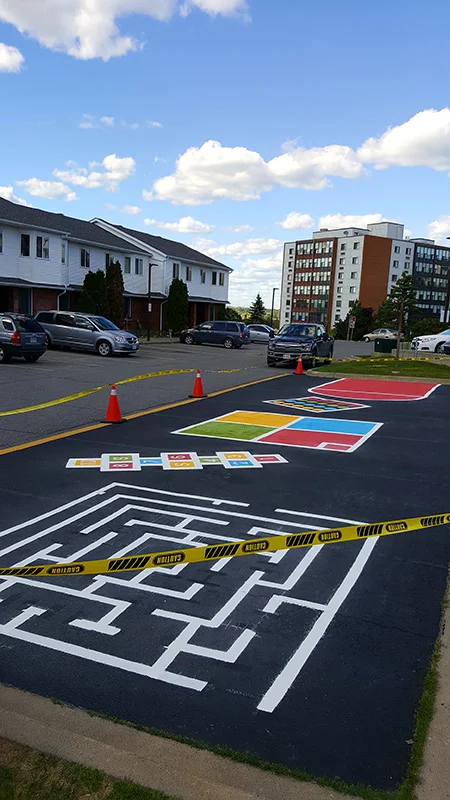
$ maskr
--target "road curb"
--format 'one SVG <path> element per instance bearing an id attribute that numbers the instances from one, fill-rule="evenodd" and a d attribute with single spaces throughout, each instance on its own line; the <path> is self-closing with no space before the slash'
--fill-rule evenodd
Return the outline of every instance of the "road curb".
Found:
<path id="1" fill-rule="evenodd" d="M 408 376 L 392 375 L 393 376 L 374 374 L 364 374 L 345 372 L 346 373 L 338 372 L 321 372 L 318 370 L 307 370 L 304 374 L 308 376 L 326 378 L 343 378 L 352 377 L 364 380 L 371 380 L 376 379 L 385 381 L 400 382 L 410 382 L 427 383 L 434 382 L 437 384 L 450 385 L 450 379 L 442 378 L 432 378 Z"/>
<path id="2" fill-rule="evenodd" d="M 357 799 L 311 783 L 305 783 L 244 764 L 168 739 L 156 736 L 94 716 L 82 710 L 54 703 L 50 700 L 3 685 L 0 689 L 0 736 L 57 757 L 100 770 L 115 778 L 131 780 L 140 785 L 159 790 L 180 800 L 287 800 L 355 800 Z"/>

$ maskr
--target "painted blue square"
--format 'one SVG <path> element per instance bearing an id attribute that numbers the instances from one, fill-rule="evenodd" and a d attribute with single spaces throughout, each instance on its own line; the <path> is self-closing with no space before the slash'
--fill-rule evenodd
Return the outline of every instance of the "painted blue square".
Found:
<path id="1" fill-rule="evenodd" d="M 373 431 L 375 423 L 362 421 L 339 419 L 315 419 L 306 417 L 286 426 L 291 429 L 348 434 L 363 436 Z"/>
<path id="2" fill-rule="evenodd" d="M 255 466 L 250 460 L 246 459 L 241 459 L 237 460 L 233 459 L 234 460 L 228 460 L 228 462 L 229 466 L 234 467 L 244 467 Z"/>
<path id="3" fill-rule="evenodd" d="M 153 458 L 140 458 L 140 463 L 142 466 L 149 465 L 155 465 L 162 466 L 162 461 L 161 457 L 155 457 Z"/>

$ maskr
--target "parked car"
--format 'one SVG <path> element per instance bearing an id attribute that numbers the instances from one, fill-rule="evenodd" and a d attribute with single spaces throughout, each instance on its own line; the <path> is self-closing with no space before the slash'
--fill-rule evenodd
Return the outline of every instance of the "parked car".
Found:
<path id="1" fill-rule="evenodd" d="M 442 352 L 447 355 L 450 355 L 450 340 L 446 342 L 445 342 L 442 349 Z"/>
<path id="2" fill-rule="evenodd" d="M 301 355 L 310 367 L 315 365 L 317 360 L 323 360 L 327 363 L 332 358 L 334 345 L 334 338 L 326 332 L 323 325 L 303 323 L 286 323 L 268 343 L 267 364 L 272 367 L 280 363 L 296 362 Z"/>
<path id="3" fill-rule="evenodd" d="M 249 330 L 250 334 L 250 342 L 263 342 L 267 343 L 275 334 L 274 329 L 270 326 L 263 324 L 256 324 L 252 323 L 247 326 Z"/>
<path id="4" fill-rule="evenodd" d="M 398 332 L 393 329 L 381 328 L 367 334 L 363 338 L 364 342 L 369 342 L 373 341 L 378 338 L 383 339 L 397 339 Z M 401 335 L 401 340 L 405 339 L 403 332 Z"/>
<path id="5" fill-rule="evenodd" d="M 190 345 L 197 344 L 208 344 L 223 345 L 226 349 L 238 348 L 250 342 L 250 336 L 248 328 L 243 322 L 223 321 L 209 321 L 201 324 L 196 327 L 183 330 L 180 335 L 180 341 Z"/>
<path id="6" fill-rule="evenodd" d="M 437 353 L 443 353 L 448 352 L 443 348 L 450 343 L 450 328 L 440 333 L 415 337 L 411 343 L 411 348 L 418 351 L 429 351 Z"/>
<path id="7" fill-rule="evenodd" d="M 36 362 L 45 352 L 47 348 L 45 331 L 35 319 L 26 315 L 15 313 L 6 312 L 0 314 L 0 364 L 8 361 L 12 358 L 22 357 L 29 362 Z"/>
<path id="8" fill-rule="evenodd" d="M 41 325 L 46 334 L 48 346 L 64 346 L 75 349 L 94 351 L 104 357 L 119 353 L 124 354 L 135 353 L 139 348 L 139 343 L 136 336 L 120 329 L 109 320 L 104 317 L 96 315 L 67 312 L 51 311 L 41 311 L 36 314 L 35 319 Z"/>

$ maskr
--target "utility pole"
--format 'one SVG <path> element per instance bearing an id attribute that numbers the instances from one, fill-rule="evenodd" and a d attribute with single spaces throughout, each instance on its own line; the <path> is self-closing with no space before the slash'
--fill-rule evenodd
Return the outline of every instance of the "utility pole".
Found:
<path id="1" fill-rule="evenodd" d="M 399 362 L 401 342 L 401 337 L 403 325 L 404 305 L 404 297 L 401 297 L 399 307 L 398 321 L 397 328 L 397 342 L 395 360 L 395 372 L 399 372 Z"/>
<path id="2" fill-rule="evenodd" d="M 274 306 L 275 298 L 275 294 L 278 289 L 277 287 L 274 287 L 272 293 L 272 302 L 271 309 L 270 324 L 271 328 L 273 326 Z"/>
<path id="3" fill-rule="evenodd" d="M 147 341 L 150 341 L 150 328 L 151 312 L 152 308 L 151 303 L 151 286 L 152 270 L 153 264 L 149 262 L 148 269 L 148 280 L 147 303 Z"/>

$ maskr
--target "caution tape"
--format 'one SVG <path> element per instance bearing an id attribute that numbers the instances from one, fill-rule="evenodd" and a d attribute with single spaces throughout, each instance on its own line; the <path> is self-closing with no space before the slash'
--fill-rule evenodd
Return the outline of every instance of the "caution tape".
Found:
<path id="1" fill-rule="evenodd" d="M 361 358 L 356 357 L 344 359 L 338 358 L 316 357 L 316 360 L 323 360 L 330 363 L 359 363 L 384 362 L 395 363 L 396 361 L 395 357 L 391 356 L 386 358 L 379 358 L 375 357 Z M 400 357 L 397 361 L 406 362 L 419 363 L 423 361 L 446 361 L 450 363 L 450 356 L 427 356 L 425 357 Z M 308 354 L 302 354 L 298 357 L 305 360 L 311 360 L 311 356 Z"/>
<path id="2" fill-rule="evenodd" d="M 175 566 L 181 564 L 206 562 L 233 557 L 295 549 L 353 541 L 363 541 L 371 538 L 408 532 L 423 529 L 428 529 L 450 523 L 450 514 L 445 514 L 351 526 L 334 529 L 325 529 L 308 532 L 278 535 L 260 539 L 242 541 L 234 541 L 184 549 L 132 555 L 114 558 L 81 562 L 69 562 L 50 565 L 35 565 L 0 567 L 0 576 L 11 576 L 26 578 L 108 574 Z"/>

